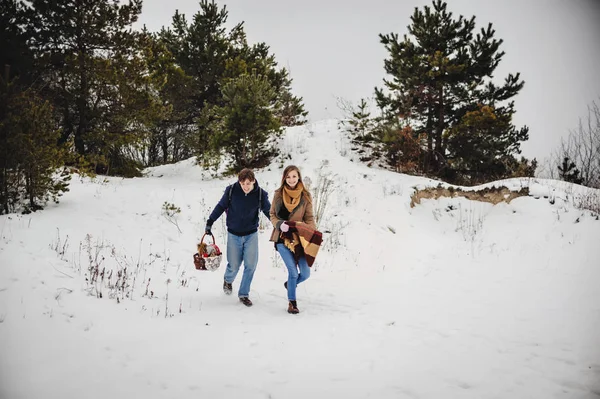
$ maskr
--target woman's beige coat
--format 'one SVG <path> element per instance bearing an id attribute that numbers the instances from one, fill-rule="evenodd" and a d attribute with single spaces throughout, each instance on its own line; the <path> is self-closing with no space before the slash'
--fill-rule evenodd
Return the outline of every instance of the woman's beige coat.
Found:
<path id="1" fill-rule="evenodd" d="M 314 220 L 314 216 L 312 202 L 312 198 L 309 200 L 306 193 L 302 193 L 300 201 L 296 208 L 291 212 L 288 221 L 303 222 L 316 229 L 316 225 Z M 270 219 L 274 227 L 270 240 L 274 242 L 278 241 L 281 232 L 278 227 L 286 220 L 278 218 L 279 209 L 284 206 L 281 189 L 275 191 L 270 210 Z"/>

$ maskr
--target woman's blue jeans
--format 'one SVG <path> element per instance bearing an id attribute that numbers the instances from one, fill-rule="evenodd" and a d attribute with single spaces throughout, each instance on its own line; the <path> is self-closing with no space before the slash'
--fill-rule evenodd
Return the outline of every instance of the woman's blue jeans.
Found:
<path id="1" fill-rule="evenodd" d="M 280 255 L 288 271 L 288 280 L 287 284 L 288 294 L 288 301 L 296 300 L 296 286 L 310 277 L 310 269 L 304 256 L 300 257 L 297 265 L 292 252 L 282 243 L 277 243 L 276 248 Z"/>
<path id="2" fill-rule="evenodd" d="M 225 282 L 229 283 L 233 283 L 243 260 L 244 268 L 242 279 L 238 293 L 238 297 L 248 297 L 254 273 L 256 269 L 258 261 L 258 234 L 257 232 L 244 236 L 237 236 L 228 232 L 227 245 L 227 260 L 228 262 L 224 277 Z"/>

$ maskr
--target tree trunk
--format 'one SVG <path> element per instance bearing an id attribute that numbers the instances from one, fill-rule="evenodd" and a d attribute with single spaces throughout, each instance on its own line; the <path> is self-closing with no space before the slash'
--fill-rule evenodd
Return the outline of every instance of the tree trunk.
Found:
<path id="1" fill-rule="evenodd" d="M 157 165 L 158 157 L 158 141 L 156 136 L 159 134 L 155 131 L 153 131 L 151 135 L 150 140 L 147 151 L 148 151 L 148 157 L 147 162 L 148 166 L 155 166 Z"/>
<path id="2" fill-rule="evenodd" d="M 444 150 L 442 146 L 442 134 L 445 126 L 445 122 L 444 120 L 445 116 L 444 111 L 444 96 L 443 87 L 441 87 L 438 92 L 439 99 L 438 106 L 438 120 L 435 135 L 435 151 L 440 155 L 444 155 Z M 436 156 L 436 166 L 439 166 L 439 161 Z"/>
<path id="3" fill-rule="evenodd" d="M 79 123 L 75 135 L 74 142 L 77 153 L 84 155 L 85 153 L 84 135 L 88 128 L 87 113 L 87 102 L 88 80 L 85 62 L 87 54 L 86 45 L 82 29 L 83 19 L 81 9 L 78 15 L 78 20 L 77 44 L 78 48 L 77 52 L 78 56 L 80 83 L 79 97 L 77 100 L 77 108 L 79 112 Z"/>
<path id="4" fill-rule="evenodd" d="M 163 128 L 160 134 L 160 142 L 162 153 L 162 161 L 164 165 L 168 162 L 169 146 L 168 128 Z"/>
<path id="5" fill-rule="evenodd" d="M 426 126 L 427 142 L 427 153 L 425 154 L 424 165 L 424 172 L 427 173 L 429 172 L 433 157 L 433 128 L 432 115 L 431 117 L 432 111 L 429 107 L 428 117 Z"/>

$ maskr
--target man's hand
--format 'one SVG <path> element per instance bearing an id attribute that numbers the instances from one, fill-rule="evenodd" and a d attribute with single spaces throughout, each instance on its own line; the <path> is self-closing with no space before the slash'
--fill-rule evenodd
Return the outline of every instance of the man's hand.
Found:
<path id="1" fill-rule="evenodd" d="M 210 225 L 206 225 L 205 229 L 205 233 L 208 235 L 212 235 L 211 227 Z"/>

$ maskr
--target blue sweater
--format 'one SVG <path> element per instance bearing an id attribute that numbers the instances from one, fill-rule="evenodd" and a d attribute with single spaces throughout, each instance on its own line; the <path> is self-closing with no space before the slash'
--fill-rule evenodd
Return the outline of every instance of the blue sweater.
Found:
<path id="1" fill-rule="evenodd" d="M 223 212 L 226 212 L 226 223 L 228 232 L 238 236 L 243 236 L 251 234 L 258 230 L 259 212 L 262 211 L 268 219 L 271 205 L 269 201 L 267 192 L 259 187 L 258 181 L 255 181 L 254 188 L 250 193 L 245 194 L 239 182 L 233 184 L 226 187 L 223 195 L 207 220 L 207 225 L 212 226 L 215 221 L 221 216 Z M 262 209 L 259 210 L 259 195 L 263 196 L 260 205 Z M 232 192 L 230 201 L 230 189 Z"/>

